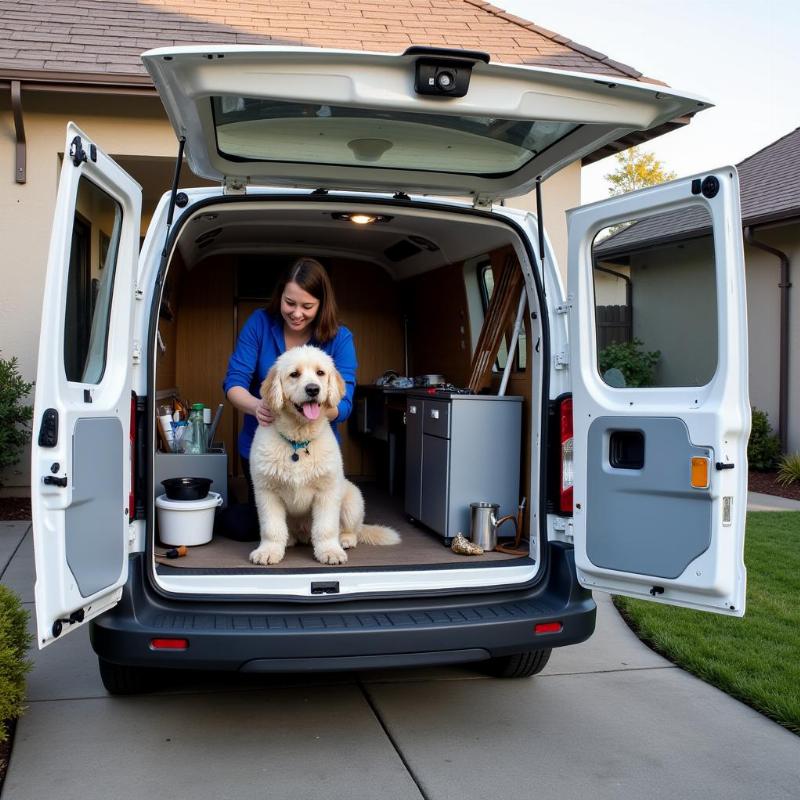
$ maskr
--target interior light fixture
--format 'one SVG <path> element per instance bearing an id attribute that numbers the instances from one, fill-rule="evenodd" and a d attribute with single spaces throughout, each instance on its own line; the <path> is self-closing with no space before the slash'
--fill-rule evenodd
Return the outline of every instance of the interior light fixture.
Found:
<path id="1" fill-rule="evenodd" d="M 390 221 L 393 217 L 385 215 L 376 215 L 359 212 L 334 212 L 332 216 L 334 220 L 349 222 L 359 225 L 367 225 L 379 223 L 384 223 Z"/>

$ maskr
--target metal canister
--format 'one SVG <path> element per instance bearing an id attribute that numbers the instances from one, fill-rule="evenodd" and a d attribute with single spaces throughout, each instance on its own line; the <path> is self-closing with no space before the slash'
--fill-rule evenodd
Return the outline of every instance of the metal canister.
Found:
<path id="1" fill-rule="evenodd" d="M 472 502 L 470 506 L 471 513 L 470 538 L 472 542 L 487 551 L 492 551 L 497 545 L 497 517 L 499 513 L 499 504 L 487 502 Z"/>

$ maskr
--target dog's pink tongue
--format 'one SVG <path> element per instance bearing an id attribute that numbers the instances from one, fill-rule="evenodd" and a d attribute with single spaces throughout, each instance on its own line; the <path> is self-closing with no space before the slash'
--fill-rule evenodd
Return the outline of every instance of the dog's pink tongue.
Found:
<path id="1" fill-rule="evenodd" d="M 320 405 L 315 402 L 309 402 L 302 405 L 304 416 L 310 420 L 315 420 L 319 417 L 320 411 Z"/>

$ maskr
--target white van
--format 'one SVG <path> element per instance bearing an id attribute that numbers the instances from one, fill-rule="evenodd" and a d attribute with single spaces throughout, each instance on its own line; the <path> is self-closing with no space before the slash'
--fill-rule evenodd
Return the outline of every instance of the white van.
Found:
<path id="1" fill-rule="evenodd" d="M 730 166 L 570 210 L 567 289 L 536 216 L 503 206 L 503 199 L 531 191 L 556 171 L 611 142 L 705 108 L 708 103 L 661 86 L 491 62 L 486 54 L 415 47 L 400 55 L 294 48 L 222 46 L 157 49 L 143 55 L 191 169 L 216 185 L 178 191 L 179 157 L 174 186 L 159 201 L 140 249 L 141 187 L 72 123 L 68 125 L 43 303 L 32 466 L 38 641 L 41 648 L 88 622 L 106 688 L 115 693 L 141 690 L 155 667 L 257 672 L 348 669 L 477 662 L 496 675 L 521 678 L 542 670 L 552 648 L 586 640 L 594 630 L 594 589 L 734 616 L 744 614 L 746 573 L 743 561 L 749 424 L 744 275 L 737 174 Z M 405 538 L 401 547 L 359 548 L 345 565 L 321 565 L 299 546 L 293 560 L 261 568 L 246 560 L 250 545 L 219 539 L 170 561 L 159 544 L 155 506 L 164 455 L 156 426 L 156 408 L 170 386 L 212 406 L 238 329 L 249 312 L 264 304 L 278 268 L 299 255 L 313 255 L 327 265 L 361 362 L 356 410 L 342 435 L 346 472 L 363 482 L 369 520 L 397 525 Z M 526 497 L 520 552 L 459 556 L 444 545 L 469 528 L 470 501 L 497 502 L 501 514 L 513 514 Z M 493 293 L 503 280 L 516 280 L 512 316 L 485 385 L 465 391 Z M 237 478 L 233 425 L 224 448 L 208 459 Z M 374 385 L 385 369 L 423 378 L 411 389 Z"/>

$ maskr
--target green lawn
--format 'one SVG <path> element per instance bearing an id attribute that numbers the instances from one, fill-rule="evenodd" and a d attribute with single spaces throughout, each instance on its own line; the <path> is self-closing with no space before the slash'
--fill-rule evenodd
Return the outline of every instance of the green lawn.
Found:
<path id="1" fill-rule="evenodd" d="M 676 664 L 757 709 L 800 735 L 800 512 L 750 512 L 747 521 L 745 559 L 748 580 L 746 613 L 743 619 L 733 618 L 617 597 L 615 603 L 642 640 Z"/>

